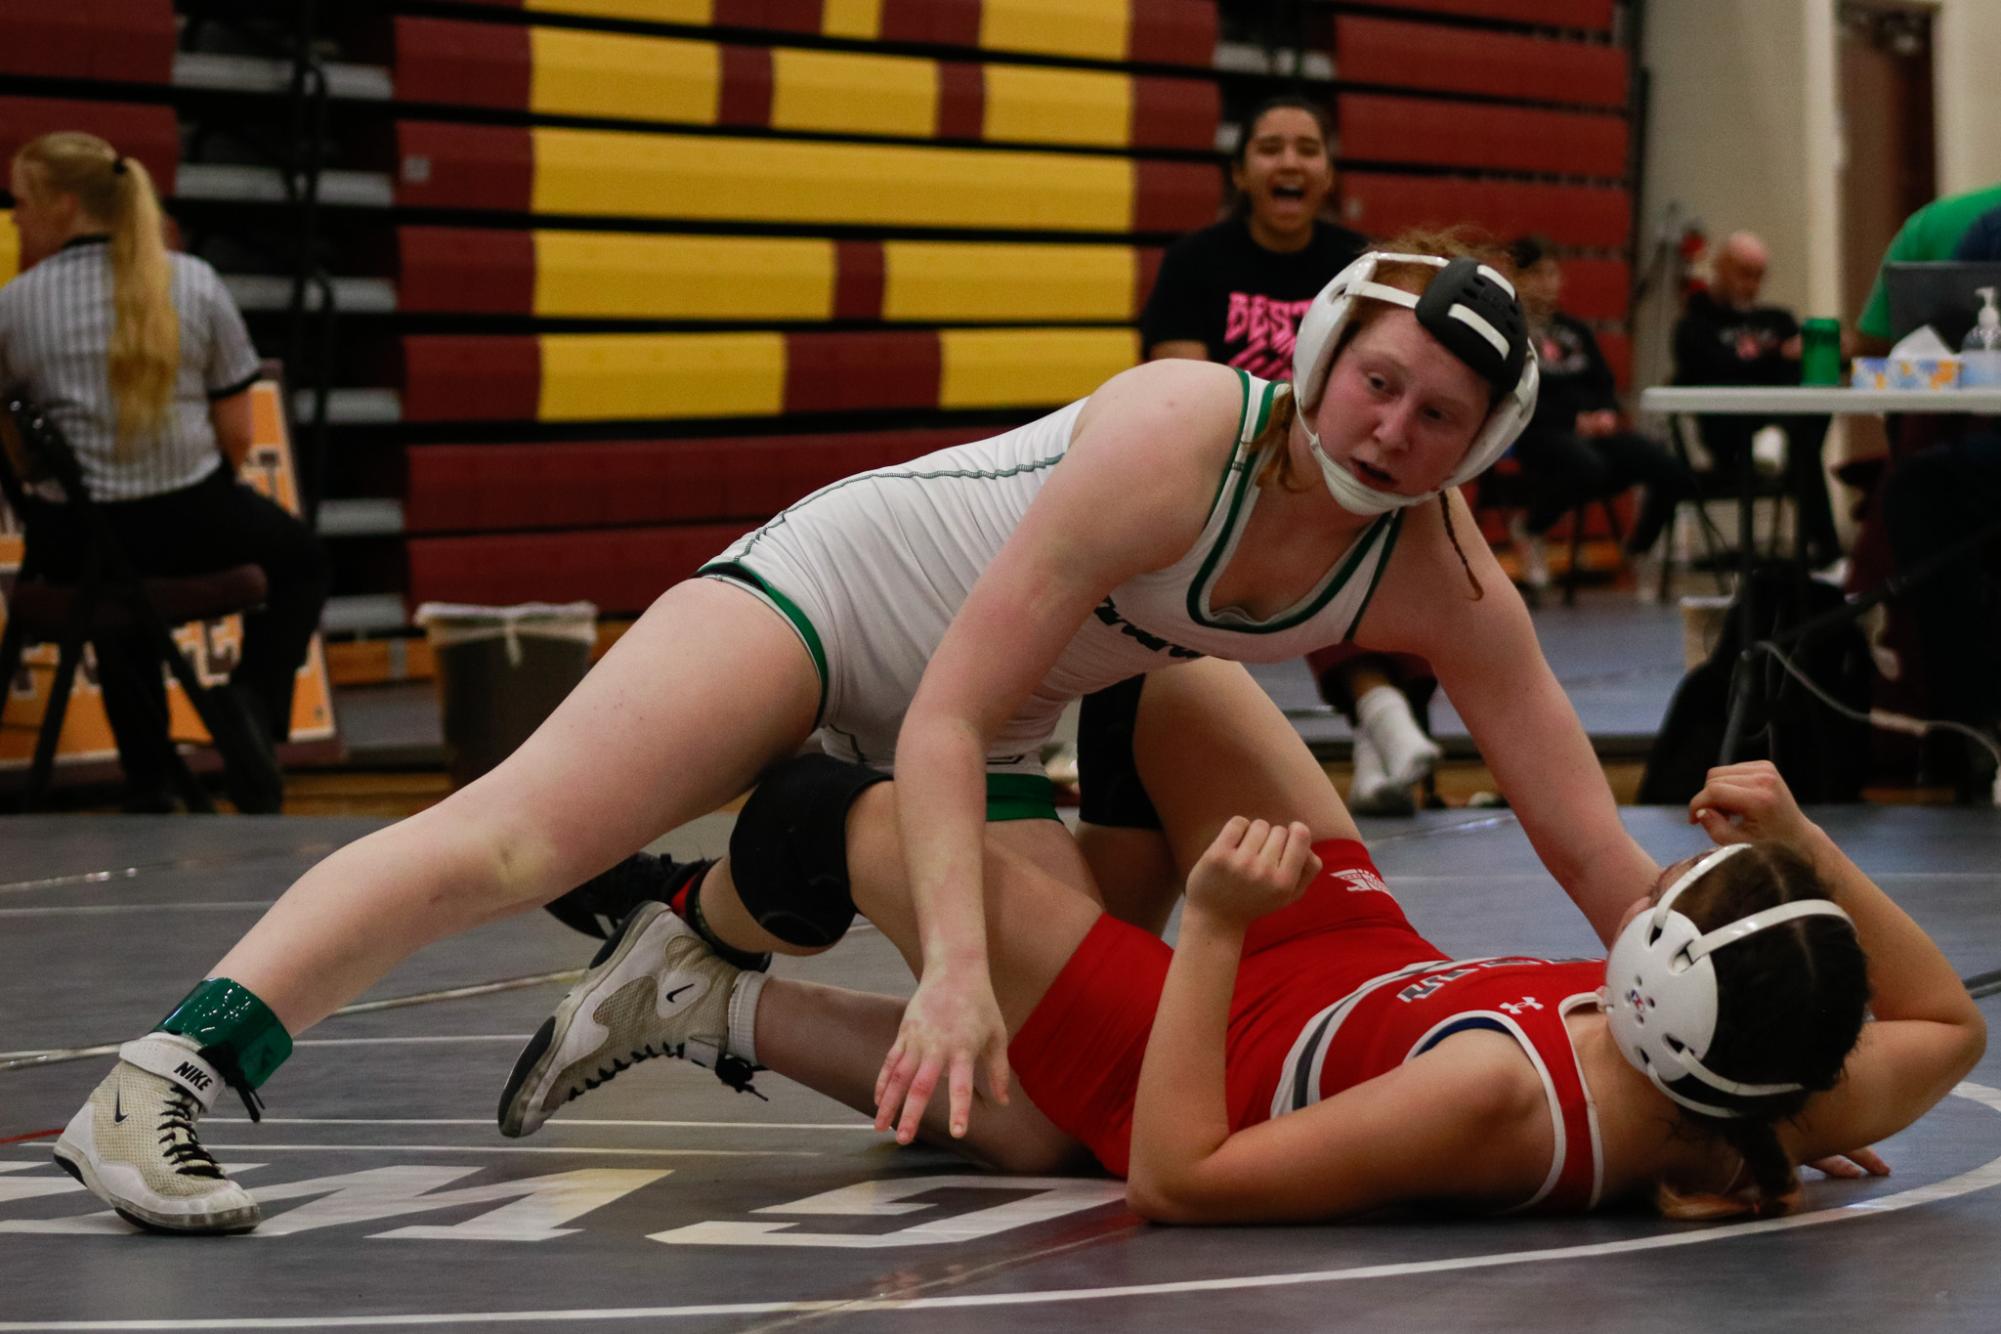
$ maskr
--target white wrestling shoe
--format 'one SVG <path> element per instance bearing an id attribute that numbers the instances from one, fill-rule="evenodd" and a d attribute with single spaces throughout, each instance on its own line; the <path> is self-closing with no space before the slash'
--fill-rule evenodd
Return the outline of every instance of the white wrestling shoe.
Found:
<path id="1" fill-rule="evenodd" d="M 497 1115 L 502 1134 L 519 1138 L 537 1131 L 558 1107 L 607 1081 L 639 1061 L 658 1056 L 682 1058 L 712 1070 L 729 1086 L 747 1092 L 755 1064 L 737 1053 L 752 1051 L 748 1035 L 764 973 L 740 970 L 722 960 L 665 903 L 651 902 L 639 905 L 606 942 L 587 973 L 524 1047 L 502 1092 Z"/>
<path id="2" fill-rule="evenodd" d="M 229 1178 L 198 1139 L 194 1122 L 209 1109 L 225 1081 L 189 1038 L 156 1032 L 121 1046 L 118 1063 L 69 1123 L 54 1147 L 55 1162 L 128 1221 L 148 1229 L 177 1233 L 228 1233 L 249 1231 L 261 1221 L 261 1208 L 247 1191 Z"/>

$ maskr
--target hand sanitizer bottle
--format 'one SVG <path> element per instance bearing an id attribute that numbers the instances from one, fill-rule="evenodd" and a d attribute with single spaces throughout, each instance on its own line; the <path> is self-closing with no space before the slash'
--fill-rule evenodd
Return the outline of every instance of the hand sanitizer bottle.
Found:
<path id="1" fill-rule="evenodd" d="M 1974 327 L 1969 332 L 1962 346 L 1961 388 L 2001 388 L 2001 309 L 1996 309 L 1996 287 L 1983 287 L 1976 290 L 1983 302 Z"/>

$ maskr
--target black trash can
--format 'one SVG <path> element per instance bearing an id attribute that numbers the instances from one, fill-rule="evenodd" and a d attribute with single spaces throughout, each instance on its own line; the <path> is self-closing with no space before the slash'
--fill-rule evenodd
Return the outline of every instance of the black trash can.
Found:
<path id="1" fill-rule="evenodd" d="M 585 675 L 596 636 L 596 607 L 587 601 L 567 604 L 533 603 L 502 607 L 427 602 L 416 610 L 416 623 L 424 628 L 433 651 L 448 770 L 454 787 L 463 787 L 499 764 L 537 728 Z"/>

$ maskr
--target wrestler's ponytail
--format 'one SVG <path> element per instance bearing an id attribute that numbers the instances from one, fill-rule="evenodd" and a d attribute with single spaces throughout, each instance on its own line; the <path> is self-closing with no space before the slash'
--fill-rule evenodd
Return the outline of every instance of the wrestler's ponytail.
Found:
<path id="1" fill-rule="evenodd" d="M 84 216 L 109 228 L 113 321 L 107 352 L 108 388 L 116 406 L 117 448 L 122 455 L 136 450 L 157 431 L 171 405 L 178 371 L 180 326 L 171 291 L 171 269 L 165 245 L 162 212 L 148 172 L 138 160 L 122 155 L 99 136 L 78 132 L 54 132 L 31 141 L 20 150 L 16 160 L 37 189 L 75 196 Z"/>

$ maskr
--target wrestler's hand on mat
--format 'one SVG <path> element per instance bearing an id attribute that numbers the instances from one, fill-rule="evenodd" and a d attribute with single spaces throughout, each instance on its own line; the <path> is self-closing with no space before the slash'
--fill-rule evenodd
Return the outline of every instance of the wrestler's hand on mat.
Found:
<path id="1" fill-rule="evenodd" d="M 1239 816 L 1227 822 L 1190 874 L 1187 890 L 1189 904 L 1218 919 L 1245 924 L 1296 901 L 1322 864 L 1311 848 L 1312 836 L 1306 824 L 1276 825 Z"/>
<path id="2" fill-rule="evenodd" d="M 1775 766 L 1768 761 L 1759 760 L 1709 769 L 1704 786 L 1689 803 L 1690 821 L 1700 825 L 1718 845 L 1758 840 L 1776 840 L 1808 854 L 1822 831 L 1804 816 Z"/>
<path id="3" fill-rule="evenodd" d="M 916 1138 L 923 1114 L 943 1074 L 947 1080 L 950 1134 L 956 1138 L 967 1134 L 976 1068 L 983 1068 L 994 1101 L 1006 1106 L 1010 1077 L 1005 1026 L 987 972 L 926 968 L 905 1010 L 897 1039 L 888 1053 L 875 1084 L 876 1129 L 883 1132 L 895 1125 L 898 1143 L 909 1144 Z"/>
<path id="4" fill-rule="evenodd" d="M 1890 1166 L 1871 1148 L 1866 1147 L 1810 1161 L 1805 1164 L 1832 1178 L 1857 1179 L 1867 1176 L 1887 1176 L 1891 1174 Z"/>

